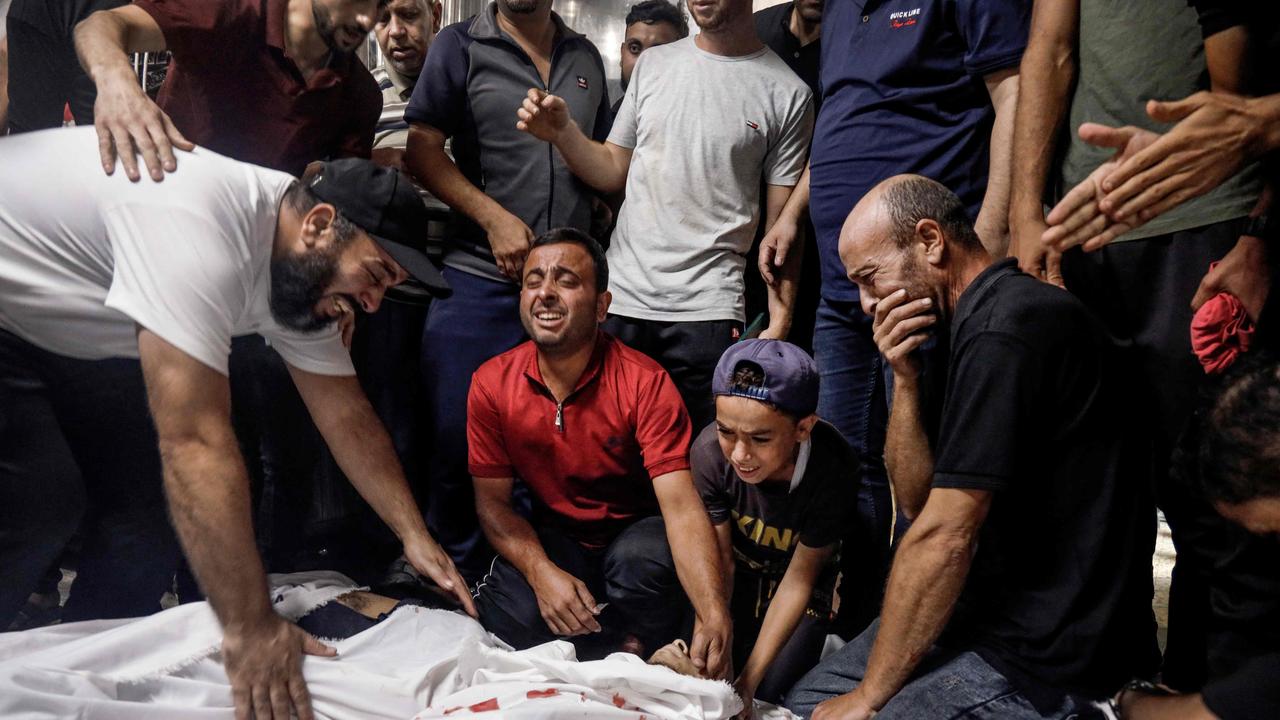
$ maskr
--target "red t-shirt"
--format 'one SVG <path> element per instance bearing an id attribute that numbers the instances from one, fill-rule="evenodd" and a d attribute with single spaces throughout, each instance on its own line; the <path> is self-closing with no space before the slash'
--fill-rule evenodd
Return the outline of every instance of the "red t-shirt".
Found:
<path id="1" fill-rule="evenodd" d="M 633 521 L 658 513 L 651 478 L 689 468 L 690 426 L 686 409 L 670 377 L 655 361 L 601 331 L 592 358 L 573 392 L 559 405 L 542 381 L 533 342 L 529 341 L 484 363 L 472 378 L 468 402 L 469 469 L 476 478 L 521 478 L 535 495 L 535 521 L 553 525 L 585 546 L 604 547 Z"/>
<path id="2" fill-rule="evenodd" d="M 172 57 L 157 102 L 190 141 L 232 158 L 300 175 L 308 162 L 332 157 L 369 157 L 382 100 L 376 82 L 355 54 L 333 54 L 328 67 L 314 73 L 308 82 L 285 52 L 285 13 L 288 0 L 134 0 L 159 24 Z"/>

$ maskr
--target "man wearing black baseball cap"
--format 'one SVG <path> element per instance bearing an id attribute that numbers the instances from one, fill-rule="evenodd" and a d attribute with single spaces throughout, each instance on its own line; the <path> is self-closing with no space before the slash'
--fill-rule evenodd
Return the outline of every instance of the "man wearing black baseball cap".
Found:
<path id="1" fill-rule="evenodd" d="M 232 337 L 257 332 L 283 357 L 315 423 L 348 478 L 402 542 L 406 558 L 474 615 L 470 596 L 449 558 L 428 534 L 389 440 L 354 375 L 337 321 L 377 309 L 389 288 L 402 286 L 412 295 L 447 292 L 442 279 L 414 244 L 425 235 L 421 202 L 401 175 L 360 160 L 331 161 L 306 184 L 278 171 L 250 166 L 197 147 L 163 183 L 136 184 L 102 174 L 91 152 L 97 141 L 91 128 L 77 128 L 0 139 L 0 166 L 25 171 L 0 174 L 0 497 L 0 625 L 4 626 L 86 515 L 84 549 L 63 619 L 137 616 L 158 610 L 179 558 L 174 532 L 225 631 L 222 653 L 237 707 L 260 718 L 312 717 L 301 668 L 302 653 L 334 654 L 273 612 L 253 535 L 246 468 L 230 422 L 228 359 Z"/>

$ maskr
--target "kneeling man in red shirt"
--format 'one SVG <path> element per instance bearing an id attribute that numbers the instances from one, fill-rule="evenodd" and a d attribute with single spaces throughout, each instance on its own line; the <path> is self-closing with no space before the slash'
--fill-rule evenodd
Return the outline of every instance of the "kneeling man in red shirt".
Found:
<path id="1" fill-rule="evenodd" d="M 475 593 L 479 618 L 486 628 L 519 650 L 561 637 L 573 641 L 583 658 L 624 648 L 643 655 L 677 637 L 688 606 L 678 592 L 682 585 L 695 614 L 690 651 L 695 663 L 706 675 L 721 676 L 727 669 L 732 632 L 713 529 L 690 476 L 690 421 L 675 386 L 659 364 L 598 329 L 610 305 L 607 264 L 601 246 L 580 231 L 559 228 L 536 239 L 523 267 L 520 319 L 532 340 L 486 362 L 474 375 L 468 401 L 469 460 L 481 526 L 499 556 Z M 516 477 L 528 488 L 532 501 L 531 520 L 516 511 L 511 497 Z"/>

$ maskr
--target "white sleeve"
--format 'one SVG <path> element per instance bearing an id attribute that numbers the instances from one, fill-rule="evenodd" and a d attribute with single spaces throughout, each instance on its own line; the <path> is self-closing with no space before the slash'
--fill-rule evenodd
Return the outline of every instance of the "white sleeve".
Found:
<path id="1" fill-rule="evenodd" d="M 782 131 L 765 158 L 764 167 L 765 182 L 770 185 L 793 186 L 797 184 L 807 161 L 814 123 L 811 94 L 806 88 L 805 92 L 794 95 L 792 100 L 788 105 L 788 115 L 784 120 Z"/>
<path id="2" fill-rule="evenodd" d="M 124 203 L 104 211 L 105 226 L 113 252 L 114 269 L 105 305 L 132 318 L 135 322 L 196 359 L 226 376 L 234 324 L 247 305 L 249 273 L 242 271 L 245 261 L 237 256 L 237 245 L 208 217 L 179 208 Z"/>
<path id="3" fill-rule="evenodd" d="M 340 331 L 336 323 L 318 332 L 311 334 L 304 334 L 276 327 L 260 329 L 261 333 L 288 364 L 304 371 L 321 375 L 340 376 L 350 376 L 356 374 L 348 351 L 342 343 Z"/>
<path id="4" fill-rule="evenodd" d="M 637 107 L 639 87 L 640 71 L 646 55 L 642 54 L 633 69 L 632 76 L 612 125 L 607 142 L 633 151 L 637 143 Z"/>

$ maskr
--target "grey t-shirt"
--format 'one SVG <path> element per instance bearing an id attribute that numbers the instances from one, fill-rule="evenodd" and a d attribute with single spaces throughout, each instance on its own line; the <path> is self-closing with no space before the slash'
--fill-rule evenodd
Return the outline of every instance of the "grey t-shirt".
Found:
<path id="1" fill-rule="evenodd" d="M 668 321 L 745 320 L 744 270 L 759 218 L 761 183 L 794 187 L 803 171 L 813 124 L 811 93 L 783 61 L 767 48 L 746 56 L 726 57 L 702 51 L 692 37 L 645 51 L 638 62 L 607 141 L 633 151 L 623 203 L 608 252 L 613 298 L 611 312 L 627 317 Z"/>
<path id="2" fill-rule="evenodd" d="M 1112 149 L 1095 147 L 1081 140 L 1076 131 L 1084 121 L 1113 126 L 1131 125 L 1163 133 L 1170 127 L 1153 121 L 1145 112 L 1147 100 L 1176 100 L 1209 87 L 1200 28 L 1196 12 L 1183 0 L 1158 0 L 1147 2 L 1124 0 L 1080 0 L 1078 78 L 1069 113 L 1070 142 L 1063 157 L 1058 198 L 1068 191 L 1114 154 Z M 1185 203 L 1125 235 L 1120 240 L 1142 239 L 1242 217 L 1252 210 L 1261 189 L 1255 166 L 1251 166 L 1206 195 Z"/>

